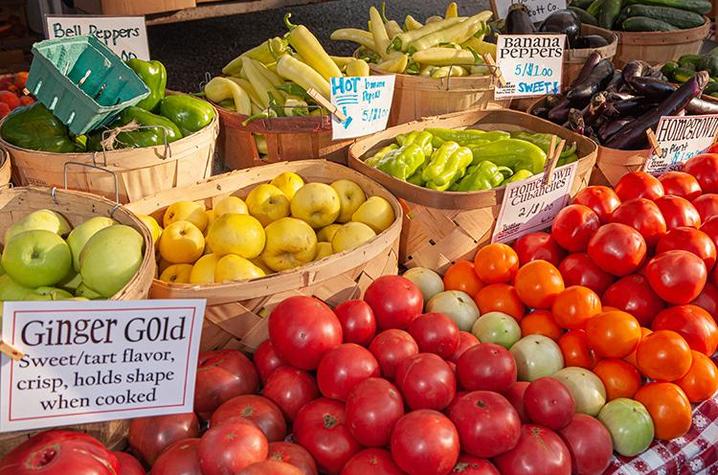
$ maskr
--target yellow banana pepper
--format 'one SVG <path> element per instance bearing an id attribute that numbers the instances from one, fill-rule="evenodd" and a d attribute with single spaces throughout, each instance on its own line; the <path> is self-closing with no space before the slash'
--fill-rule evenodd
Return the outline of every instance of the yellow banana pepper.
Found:
<path id="1" fill-rule="evenodd" d="M 328 100 L 331 96 L 329 82 L 323 77 L 318 72 L 308 65 L 287 54 L 281 57 L 277 63 L 277 71 L 280 76 L 299 85 L 306 90 L 315 89 Z"/>
<path id="2" fill-rule="evenodd" d="M 465 65 L 475 65 L 478 61 L 477 56 L 469 50 L 440 47 L 435 47 L 416 52 L 412 56 L 413 60 L 421 64 L 426 64 L 438 66 Z"/>
<path id="3" fill-rule="evenodd" d="M 303 57 L 307 64 L 328 81 L 332 77 L 342 77 L 342 73 L 321 45 L 317 38 L 303 25 L 294 25 L 289 21 L 291 14 L 289 13 L 285 15 L 285 24 L 290 31 L 287 37 L 289 44 Z"/>
<path id="4" fill-rule="evenodd" d="M 232 80 L 222 77 L 215 77 L 206 84 L 204 88 L 205 97 L 216 104 L 227 99 L 232 99 L 234 104 L 234 109 L 238 112 L 245 115 L 251 115 L 251 101 L 248 93 Z"/>
<path id="5" fill-rule="evenodd" d="M 360 76 L 362 77 L 369 76 L 370 72 L 369 66 L 367 62 L 361 59 L 356 59 L 347 65 L 346 72 L 347 76 Z"/>
<path id="6" fill-rule="evenodd" d="M 409 58 L 408 54 L 403 54 L 390 58 L 383 62 L 377 65 L 377 69 L 384 73 L 391 73 L 400 74 L 404 72 L 408 64 Z"/>
<path id="7" fill-rule="evenodd" d="M 350 41 L 358 44 L 373 51 L 378 51 L 375 45 L 372 33 L 367 31 L 355 28 L 343 28 L 334 31 L 330 36 L 330 39 L 334 41 Z"/>
<path id="8" fill-rule="evenodd" d="M 445 13 L 445 18 L 451 18 L 458 17 L 458 6 L 456 2 L 452 2 L 447 5 L 447 7 Z"/>
<path id="9" fill-rule="evenodd" d="M 423 24 L 417 20 L 412 17 L 411 15 L 407 15 L 404 22 L 404 27 L 406 31 L 412 31 L 417 30 L 423 27 Z"/>
<path id="10" fill-rule="evenodd" d="M 380 54 L 382 58 L 386 58 L 388 54 L 387 50 L 390 44 L 390 40 L 381 15 L 375 6 L 369 8 L 370 22 L 370 30 L 373 36 L 376 51 Z"/>

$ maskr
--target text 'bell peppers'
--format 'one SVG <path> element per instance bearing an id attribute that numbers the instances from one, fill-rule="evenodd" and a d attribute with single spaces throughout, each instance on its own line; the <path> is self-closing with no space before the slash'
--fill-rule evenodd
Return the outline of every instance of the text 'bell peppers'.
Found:
<path id="1" fill-rule="evenodd" d="M 473 160 L 472 164 L 477 164 L 483 161 L 490 161 L 499 166 L 504 166 L 514 170 L 523 169 L 529 170 L 535 174 L 543 171 L 546 159 L 546 153 L 537 146 L 527 141 L 515 139 L 505 139 L 485 144 L 473 146 L 474 145 L 468 145 L 473 153 Z"/>
<path id="2" fill-rule="evenodd" d="M 4 140 L 13 145 L 27 149 L 58 153 L 67 153 L 80 151 L 81 147 L 73 141 L 68 132 L 67 127 L 48 110 L 43 104 L 37 102 L 29 106 L 17 108 L 5 119 L 0 130 L 0 134 Z"/>
<path id="3" fill-rule="evenodd" d="M 379 162 L 377 166 L 378 169 L 392 176 L 401 180 L 405 180 L 416 172 L 427 159 L 422 148 L 419 144 L 412 143 L 391 151 L 384 156 Z"/>
<path id="4" fill-rule="evenodd" d="M 489 161 L 484 161 L 477 165 L 469 167 L 466 174 L 459 182 L 452 186 L 451 190 L 463 192 L 486 190 L 499 186 L 506 178 L 511 176 L 513 172 L 509 167 L 500 167 Z"/>
<path id="5" fill-rule="evenodd" d="M 466 169 L 472 162 L 473 156 L 469 148 L 460 146 L 455 142 L 446 142 L 432 154 L 430 161 L 422 173 L 422 177 L 426 182 L 427 187 L 440 191 L 445 191 L 465 173 Z"/>
<path id="6" fill-rule="evenodd" d="M 160 61 L 146 61 L 134 58 L 127 61 L 127 65 L 135 72 L 150 90 L 150 94 L 136 105 L 136 106 L 152 112 L 166 95 L 167 74 L 165 66 Z"/>
<path id="7" fill-rule="evenodd" d="M 178 94 L 165 97 L 160 103 L 160 114 L 170 120 L 178 126 L 183 137 L 190 135 L 202 129 L 210 124 L 215 117 L 215 110 L 208 102 L 185 94 Z"/>

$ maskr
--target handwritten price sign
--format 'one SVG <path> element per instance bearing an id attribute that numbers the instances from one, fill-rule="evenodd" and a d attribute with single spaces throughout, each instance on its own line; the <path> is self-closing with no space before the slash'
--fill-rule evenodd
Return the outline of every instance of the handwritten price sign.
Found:
<path id="1" fill-rule="evenodd" d="M 529 17 L 533 23 L 542 21 L 554 12 L 561 10 L 566 9 L 567 4 L 566 0 L 491 0 L 492 9 L 498 18 L 506 18 L 511 5 L 517 3 L 524 4 L 527 8 L 529 12 Z"/>
<path id="2" fill-rule="evenodd" d="M 505 85 L 496 87 L 495 92 L 496 99 L 538 96 L 559 93 L 561 88 L 561 83 L 565 35 L 499 35 L 497 42 L 497 65 L 505 81 Z"/>
<path id="3" fill-rule="evenodd" d="M 341 122 L 335 115 L 332 121 L 332 136 L 334 140 L 359 137 L 380 131 L 386 128 L 393 98 L 395 76 L 390 75 L 386 76 L 354 77 L 345 77 L 331 78 L 331 103 L 347 118 Z"/>
<path id="4" fill-rule="evenodd" d="M 718 115 L 703 115 L 701 116 L 675 117 L 662 117 L 656 129 L 656 138 L 660 148 L 660 153 L 653 151 L 644 168 L 647 173 L 658 174 L 668 171 L 680 169 L 685 161 L 702 152 L 712 145 L 718 132 Z"/>

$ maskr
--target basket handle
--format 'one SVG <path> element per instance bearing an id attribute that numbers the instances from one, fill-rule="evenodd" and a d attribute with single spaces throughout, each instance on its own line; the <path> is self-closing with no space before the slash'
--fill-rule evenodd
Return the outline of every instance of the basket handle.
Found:
<path id="1" fill-rule="evenodd" d="M 162 136 L 164 149 L 163 153 L 159 157 L 160 159 L 165 160 L 172 157 L 172 152 L 170 144 L 167 137 L 169 130 L 168 128 L 160 125 L 141 125 L 133 127 L 131 131 L 146 130 L 155 130 L 160 129 L 163 131 Z M 101 141 L 102 148 L 103 162 L 102 166 L 108 166 L 107 157 L 107 153 L 106 140 L 115 129 L 109 129 L 102 132 L 102 143 Z M 93 164 L 96 165 L 95 155 L 93 155 Z"/>
<path id="2" fill-rule="evenodd" d="M 68 189 L 68 168 L 73 165 L 76 166 L 89 168 L 94 169 L 110 174 L 114 180 L 115 202 L 116 205 L 111 214 L 113 213 L 116 208 L 120 206 L 119 191 L 119 182 L 117 174 L 113 171 L 102 167 L 97 165 L 78 162 L 70 162 L 65 162 L 64 166 L 63 181 L 64 189 Z M 55 187 L 52 190 L 53 198 L 55 193 Z"/>

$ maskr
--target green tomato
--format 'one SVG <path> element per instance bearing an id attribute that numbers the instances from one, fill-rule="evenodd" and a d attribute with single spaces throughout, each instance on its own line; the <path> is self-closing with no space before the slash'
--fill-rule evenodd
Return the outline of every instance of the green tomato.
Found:
<path id="1" fill-rule="evenodd" d="M 654 437 L 654 426 L 650 415 L 645 407 L 639 402 L 625 398 L 618 398 L 607 403 L 599 413 L 598 418 L 610 432 L 612 438 L 614 450 L 621 455 L 630 457 L 635 456 L 645 451 L 651 443 Z"/>
<path id="2" fill-rule="evenodd" d="M 606 403 L 606 392 L 603 382 L 592 371 L 578 367 L 568 367 L 560 370 L 551 376 L 562 382 L 570 391 L 576 403 L 576 412 L 586 414 L 595 417 Z"/>
<path id="3" fill-rule="evenodd" d="M 551 376 L 559 370 L 563 368 L 564 362 L 562 353 L 558 345 L 551 339 L 542 335 L 528 335 L 517 342 L 511 347 L 510 351 L 513 355 L 516 362 L 518 381 L 532 381 L 545 376 Z"/>
<path id="4" fill-rule="evenodd" d="M 471 332 L 482 342 L 495 343 L 509 349 L 521 338 L 521 330 L 519 325 L 513 317 L 501 312 L 496 311 L 487 313 L 478 318 L 472 327 Z"/>

